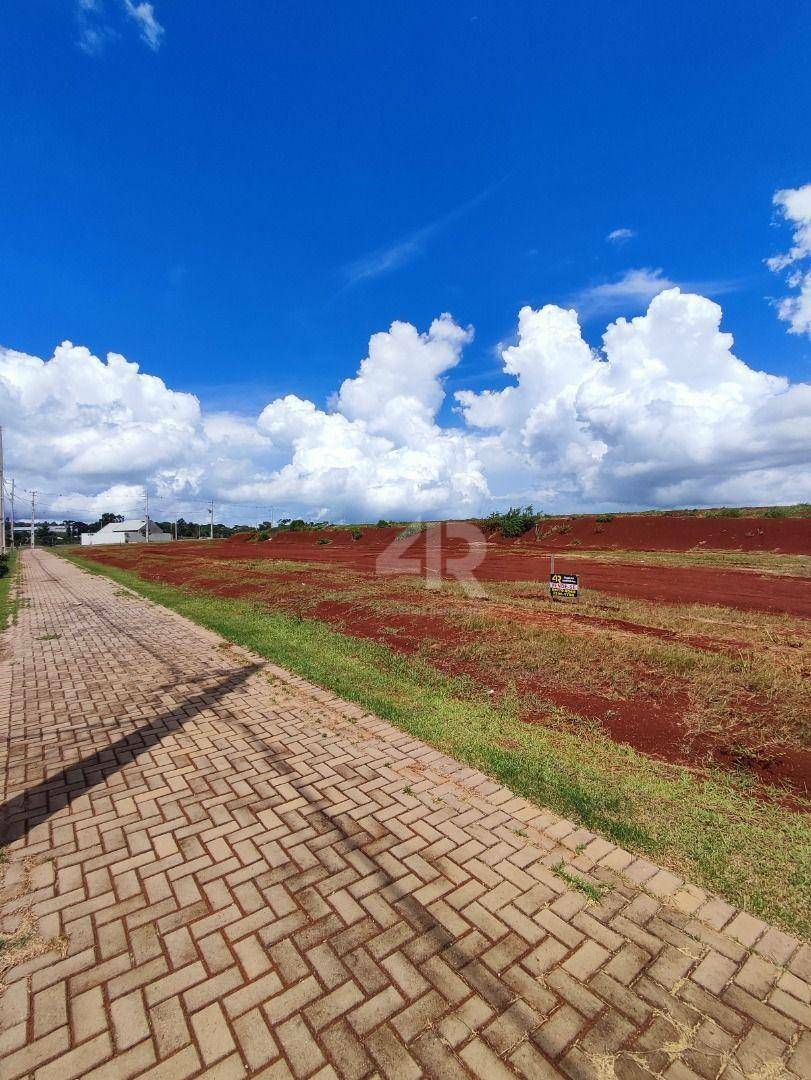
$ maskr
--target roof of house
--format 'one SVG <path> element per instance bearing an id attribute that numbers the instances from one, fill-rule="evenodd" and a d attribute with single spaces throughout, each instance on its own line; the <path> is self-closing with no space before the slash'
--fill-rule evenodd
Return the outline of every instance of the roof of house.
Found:
<path id="1" fill-rule="evenodd" d="M 106 525 L 96 533 L 96 535 L 117 533 L 122 532 L 137 532 L 143 530 L 144 526 L 144 518 L 138 519 L 131 519 L 119 522 L 111 522 Z M 150 533 L 158 532 L 162 531 L 151 518 L 150 521 Z"/>

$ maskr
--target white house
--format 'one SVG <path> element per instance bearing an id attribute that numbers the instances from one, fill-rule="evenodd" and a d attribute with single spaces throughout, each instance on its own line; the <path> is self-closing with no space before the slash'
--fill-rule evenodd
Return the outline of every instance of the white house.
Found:
<path id="1" fill-rule="evenodd" d="M 81 537 L 81 544 L 86 545 L 120 544 L 131 543 L 146 543 L 145 520 L 141 518 L 109 523 L 101 529 L 94 533 L 84 533 Z M 173 540 L 171 534 L 162 531 L 156 523 L 149 520 L 149 543 L 166 542 Z"/>

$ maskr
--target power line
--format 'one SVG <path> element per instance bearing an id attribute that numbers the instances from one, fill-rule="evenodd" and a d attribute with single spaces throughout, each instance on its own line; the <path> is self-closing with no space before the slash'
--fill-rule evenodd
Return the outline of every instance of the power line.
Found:
<path id="1" fill-rule="evenodd" d="M 166 502 L 183 505 L 189 507 L 204 507 L 208 510 L 211 504 L 210 500 L 206 502 L 194 499 L 188 499 L 181 496 L 157 495 L 150 496 L 152 502 Z M 238 502 L 229 500 L 225 505 L 243 509 L 259 509 L 269 512 L 280 508 L 266 504 L 253 504 L 246 502 Z M 37 493 L 42 499 L 53 500 L 71 497 L 77 493 L 49 493 L 37 488 Z M 86 507 L 79 508 L 78 504 L 69 504 L 67 509 L 80 509 L 83 514 L 93 513 L 96 511 Z M 30 494 L 32 490 L 18 484 L 20 491 Z M 127 508 L 127 512 L 134 511 L 141 508 L 137 507 Z M 98 496 L 89 496 L 90 499 Z"/>
<path id="2" fill-rule="evenodd" d="M 163 504 L 166 509 L 166 519 L 170 521 L 179 519 L 178 507 L 182 507 L 186 513 L 194 513 L 195 509 L 206 509 L 209 520 L 210 537 L 213 536 L 214 499 L 207 502 L 174 495 L 158 495 L 152 494 L 151 501 Z M 229 500 L 224 506 L 235 518 L 246 511 L 262 511 L 269 515 L 271 526 L 280 513 L 280 506 L 263 503 L 233 502 Z M 49 516 L 56 519 L 67 518 L 74 520 L 91 519 L 102 512 L 85 506 L 69 503 L 56 510 L 52 510 Z M 44 492 L 40 489 L 29 489 L 22 485 L 16 485 L 16 490 L 35 497 L 40 505 L 50 509 L 48 505 L 59 500 L 75 497 L 77 493 Z M 123 516 L 144 514 L 145 519 L 149 517 L 149 494 L 145 492 L 144 503 L 141 507 L 115 508 L 115 512 Z"/>

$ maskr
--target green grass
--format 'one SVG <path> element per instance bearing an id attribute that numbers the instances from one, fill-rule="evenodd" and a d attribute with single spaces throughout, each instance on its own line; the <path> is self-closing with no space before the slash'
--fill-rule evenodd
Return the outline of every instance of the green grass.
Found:
<path id="1" fill-rule="evenodd" d="M 8 556 L 9 569 L 7 573 L 0 578 L 0 632 L 15 618 L 18 608 L 18 602 L 16 596 L 16 584 L 19 567 L 17 551 L 9 551 Z"/>
<path id="2" fill-rule="evenodd" d="M 33 934 L 29 933 L 16 933 L 9 935 L 0 934 L 0 958 L 4 954 L 12 949 L 17 949 L 22 948 L 31 942 L 33 938 Z"/>
<path id="3" fill-rule="evenodd" d="M 578 890 L 594 902 L 598 902 L 611 888 L 605 885 L 598 885 L 570 871 L 562 859 L 551 869 L 554 874 L 572 888 Z"/>
<path id="4" fill-rule="evenodd" d="M 473 680 L 443 676 L 418 657 L 397 654 L 379 643 L 342 635 L 319 621 L 288 615 L 259 604 L 142 580 L 130 571 L 95 564 L 74 553 L 59 553 L 92 573 L 100 573 L 365 708 L 495 778 L 520 795 L 578 821 L 630 850 L 641 852 L 753 913 L 806 936 L 811 935 L 811 829 L 808 816 L 754 797 L 747 774 L 713 771 L 703 774 L 657 762 L 595 731 L 576 732 L 521 723 L 517 701 L 509 697 L 495 704 Z"/>

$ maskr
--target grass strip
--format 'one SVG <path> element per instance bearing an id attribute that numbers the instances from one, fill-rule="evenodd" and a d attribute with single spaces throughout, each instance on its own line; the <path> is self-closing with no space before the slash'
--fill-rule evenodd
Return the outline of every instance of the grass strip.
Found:
<path id="1" fill-rule="evenodd" d="M 657 762 L 599 733 L 575 733 L 521 723 L 515 702 L 493 703 L 473 681 L 441 675 L 419 658 L 395 653 L 382 644 L 340 634 L 319 621 L 288 615 L 259 604 L 144 580 L 130 571 L 95 563 L 75 553 L 59 553 L 89 572 L 101 574 L 369 710 L 466 763 L 489 774 L 520 795 L 574 819 L 630 850 L 641 852 L 747 910 L 803 936 L 811 935 L 811 825 L 808 817 L 776 803 L 761 802 L 751 794 L 746 776 L 718 770 L 703 774 Z"/>
<path id="2" fill-rule="evenodd" d="M 2 631 L 14 617 L 19 606 L 14 587 L 17 580 L 18 570 L 18 553 L 14 550 L 10 550 L 6 557 L 7 572 L 0 576 L 0 631 Z"/>

